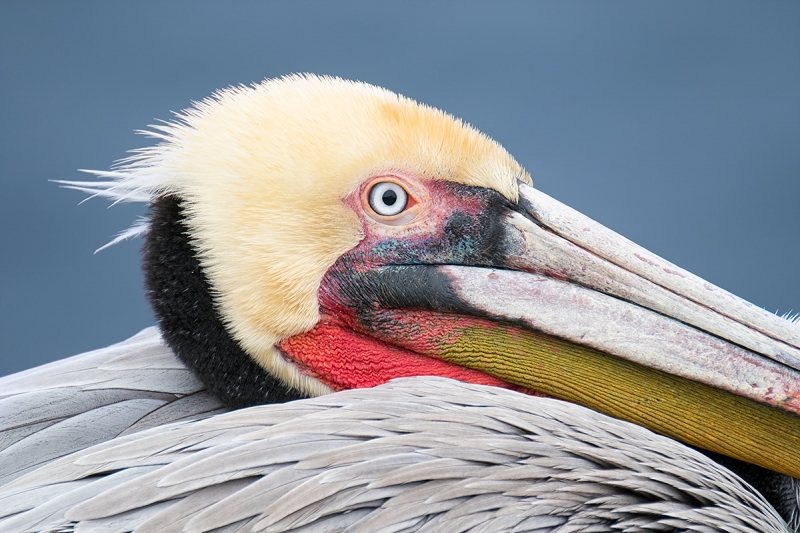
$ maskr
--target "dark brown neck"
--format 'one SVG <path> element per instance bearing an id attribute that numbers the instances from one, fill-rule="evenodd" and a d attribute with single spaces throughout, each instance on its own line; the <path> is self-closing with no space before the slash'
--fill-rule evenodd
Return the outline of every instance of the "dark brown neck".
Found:
<path id="1" fill-rule="evenodd" d="M 238 408 L 267 403 L 280 403 L 300 398 L 301 394 L 268 373 L 248 356 L 226 330 L 217 313 L 206 278 L 193 248 L 185 223 L 181 201 L 173 196 L 155 200 L 150 207 L 150 228 L 143 247 L 143 265 L 147 295 L 155 314 L 164 339 L 175 353 L 205 384 L 208 390 L 220 398 L 228 407 Z"/>

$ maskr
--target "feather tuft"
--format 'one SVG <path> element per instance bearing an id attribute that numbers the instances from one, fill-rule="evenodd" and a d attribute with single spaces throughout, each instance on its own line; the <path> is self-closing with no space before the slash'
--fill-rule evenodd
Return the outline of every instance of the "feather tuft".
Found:
<path id="1" fill-rule="evenodd" d="M 107 248 L 126 240 L 143 236 L 149 229 L 149 218 L 139 216 L 132 226 L 116 235 L 113 240 L 94 251 L 95 254 Z"/>
<path id="2" fill-rule="evenodd" d="M 800 325 L 800 311 L 796 312 L 792 310 L 784 313 L 781 315 L 781 318 L 785 319 L 794 324 Z"/>

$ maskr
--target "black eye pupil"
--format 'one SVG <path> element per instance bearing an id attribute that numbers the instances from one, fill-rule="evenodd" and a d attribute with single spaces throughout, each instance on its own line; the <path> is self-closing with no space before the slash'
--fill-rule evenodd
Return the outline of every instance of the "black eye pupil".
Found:
<path id="1" fill-rule="evenodd" d="M 388 206 L 393 206 L 396 202 L 398 198 L 396 191 L 388 190 L 383 193 L 382 197 L 382 201 Z"/>

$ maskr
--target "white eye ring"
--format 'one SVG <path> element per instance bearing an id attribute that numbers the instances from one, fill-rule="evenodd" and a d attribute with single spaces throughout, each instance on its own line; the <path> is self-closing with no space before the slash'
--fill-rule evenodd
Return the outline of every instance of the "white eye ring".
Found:
<path id="1" fill-rule="evenodd" d="M 381 182 L 374 185 L 369 192 L 369 203 L 371 208 L 378 214 L 384 216 L 393 216 L 402 212 L 406 207 L 408 203 L 408 193 L 401 186 L 394 182 Z"/>

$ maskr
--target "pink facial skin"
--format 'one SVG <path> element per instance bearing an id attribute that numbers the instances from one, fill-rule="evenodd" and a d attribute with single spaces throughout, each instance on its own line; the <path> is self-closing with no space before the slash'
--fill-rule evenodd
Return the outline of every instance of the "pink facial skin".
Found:
<path id="1" fill-rule="evenodd" d="M 435 375 L 503 387 L 514 387 L 508 383 L 478 371 L 466 369 L 391 343 L 379 331 L 383 326 L 387 332 L 394 328 L 370 318 L 381 314 L 380 292 L 393 289 L 380 281 L 382 267 L 453 264 L 481 266 L 494 266 L 502 262 L 502 251 L 496 248 L 501 239 L 500 213 L 510 208 L 510 203 L 495 191 L 438 180 L 423 179 L 395 172 L 386 172 L 365 180 L 357 190 L 342 201 L 358 215 L 364 236 L 357 246 L 340 258 L 323 278 L 319 293 L 321 320 L 313 330 L 281 342 L 280 349 L 304 371 L 335 389 L 373 386 L 397 377 L 417 375 Z M 406 208 L 391 217 L 382 215 L 370 206 L 370 191 L 377 185 L 386 182 L 397 184 L 408 193 Z M 415 330 L 422 338 L 439 333 L 435 325 Z M 466 324 L 473 317 L 462 317 Z"/>

